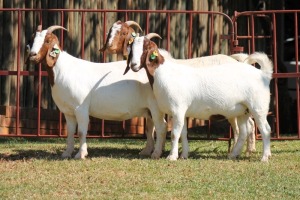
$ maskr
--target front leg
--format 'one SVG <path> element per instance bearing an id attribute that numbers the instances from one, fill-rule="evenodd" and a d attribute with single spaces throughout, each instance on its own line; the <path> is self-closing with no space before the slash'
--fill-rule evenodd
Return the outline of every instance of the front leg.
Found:
<path id="1" fill-rule="evenodd" d="M 153 122 L 154 122 L 156 133 L 156 141 L 154 150 L 151 156 L 152 159 L 159 159 L 162 153 L 162 150 L 164 146 L 166 138 L 167 128 L 167 123 L 164 118 L 164 114 L 157 110 L 155 111 L 157 112 L 152 111 L 154 112 L 151 111 L 152 117 Z"/>
<path id="2" fill-rule="evenodd" d="M 88 154 L 87 148 L 86 137 L 88 128 L 89 120 L 89 116 L 87 110 L 88 109 L 82 109 L 78 108 L 76 111 L 76 116 L 78 123 L 78 131 L 80 143 L 80 147 L 78 152 L 75 156 L 75 159 L 85 159 L 85 158 Z"/>
<path id="3" fill-rule="evenodd" d="M 63 158 L 71 158 L 72 154 L 74 150 L 74 135 L 76 131 L 76 118 L 74 116 L 68 115 L 65 114 L 66 121 L 67 125 L 67 146 L 65 151 L 63 152 L 62 157 Z"/>
<path id="4" fill-rule="evenodd" d="M 184 125 L 185 121 L 184 123 L 185 118 L 183 114 L 183 116 L 179 116 L 173 115 L 173 126 L 171 134 L 171 142 L 172 140 L 171 147 L 171 151 L 168 157 L 166 158 L 169 160 L 177 160 L 178 158 L 178 145 L 179 139 L 183 129 Z"/>

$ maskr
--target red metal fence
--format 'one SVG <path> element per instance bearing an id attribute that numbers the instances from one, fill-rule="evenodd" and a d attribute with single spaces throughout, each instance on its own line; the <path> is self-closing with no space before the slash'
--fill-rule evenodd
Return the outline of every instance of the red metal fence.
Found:
<path id="1" fill-rule="evenodd" d="M 262 51 L 267 53 L 273 59 L 274 69 L 273 80 L 271 84 L 272 98 L 270 106 L 270 120 L 273 132 L 272 139 L 300 139 L 300 125 L 299 74 L 299 16 L 300 10 L 272 10 L 268 11 L 248 11 L 240 13 L 236 12 L 233 18 L 235 37 L 234 35 L 235 40 L 242 44 L 238 49 L 250 53 L 257 51 Z M 247 26 L 239 27 L 239 23 L 243 22 Z"/>
<path id="2" fill-rule="evenodd" d="M 66 26 L 66 16 L 71 13 L 80 14 L 80 39 L 78 43 L 80 47 L 80 58 L 93 59 L 86 54 L 86 35 L 90 30 L 88 17 L 90 13 L 98 13 L 98 20 L 102 27 L 100 34 L 93 37 L 101 37 L 99 47 L 105 42 L 107 30 L 113 24 L 107 24 L 108 19 L 112 20 L 110 16 L 113 13 L 118 15 L 114 21 L 121 20 L 135 20 L 144 28 L 146 33 L 159 31 L 164 40 L 159 42 L 159 46 L 172 52 L 176 49 L 182 48 L 184 56 L 189 58 L 199 56 L 199 49 L 204 46 L 195 42 L 198 36 L 193 30 L 203 18 L 207 18 L 206 54 L 211 54 L 237 52 L 247 52 L 262 51 L 266 52 L 272 57 L 274 64 L 274 79 L 271 86 L 272 94 L 272 102 L 270 108 L 269 121 L 272 125 L 272 139 L 300 139 L 299 106 L 299 78 L 300 74 L 298 70 L 298 15 L 299 11 L 267 11 L 235 13 L 233 18 L 219 12 L 159 10 L 124 10 L 48 9 L 0 9 L 0 12 L 10 12 L 16 14 L 17 36 L 12 39 L 17 40 L 16 67 L 5 67 L 1 67 L 0 76 L 4 77 L 13 76 L 16 82 L 15 96 L 16 100 L 14 105 L 0 107 L 0 136 L 66 137 L 64 116 L 55 109 L 42 109 L 41 104 L 44 86 L 43 77 L 48 76 L 40 64 L 35 71 L 28 70 L 23 67 L 22 54 L 25 39 L 24 28 L 24 19 L 27 13 L 34 13 L 38 22 L 47 26 L 43 23 L 45 12 L 56 16 L 56 24 Z M 88 137 L 129 137 L 136 136 L 143 132 L 144 120 L 139 118 L 134 126 L 140 131 L 131 131 L 132 120 L 121 122 L 111 122 L 95 119 L 91 119 Z M 283 36 L 278 39 L 278 18 L 292 15 L 294 20 L 290 26 L 294 26 L 293 59 L 282 62 L 290 65 L 279 67 L 278 58 L 285 54 Z M 195 129 L 190 137 L 200 139 L 214 139 L 227 140 L 231 137 L 229 125 L 225 125 L 221 132 L 217 127 L 221 124 L 217 122 L 201 122 L 195 119 L 189 119 L 189 128 L 204 127 L 204 136 Z M 38 79 L 37 89 L 37 106 L 25 108 L 20 106 L 20 91 L 25 89 L 21 81 L 27 77 L 34 77 Z M 182 44 L 176 44 L 176 38 L 180 28 L 178 24 L 172 22 L 172 18 L 177 15 L 184 16 L 186 24 L 183 34 Z M 66 43 L 69 33 L 61 31 L 59 35 L 62 46 Z M 104 54 L 99 56 L 99 61 L 107 61 L 111 58 Z M 283 122 L 288 115 L 288 126 Z M 174 57 L 182 57 L 179 51 Z M 153 24 L 159 19 L 160 23 L 155 24 L 155 30 Z M 282 49 L 278 54 L 278 45 Z M 287 101 L 292 104 L 285 107 Z M 160 25 L 158 30 L 156 24 Z M 284 26 L 281 21 L 280 26 Z M 281 98 L 283 95 L 287 99 Z"/>

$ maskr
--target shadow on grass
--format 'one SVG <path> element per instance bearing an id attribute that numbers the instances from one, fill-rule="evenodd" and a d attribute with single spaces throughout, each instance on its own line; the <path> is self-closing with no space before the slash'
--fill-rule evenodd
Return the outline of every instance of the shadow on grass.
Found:
<path id="1" fill-rule="evenodd" d="M 13 153 L 0 153 L 0 162 L 1 160 L 8 161 L 23 161 L 36 159 L 39 160 L 67 160 L 60 157 L 62 156 L 63 150 L 61 149 L 57 149 L 56 152 L 50 152 L 46 150 L 16 150 L 15 149 Z M 85 158 L 89 159 L 102 157 L 113 158 L 137 159 L 146 159 L 151 157 L 141 156 L 139 155 L 140 149 L 129 149 L 111 148 L 107 147 L 101 148 L 95 148 L 91 147 L 93 148 L 88 148 L 88 156 Z M 74 157 L 78 151 L 76 148 L 71 157 L 70 159 L 74 159 Z"/>
<path id="2" fill-rule="evenodd" d="M 91 146 L 88 146 L 88 154 L 87 159 L 91 159 L 103 157 L 111 158 L 134 159 L 151 159 L 151 156 L 140 156 L 139 153 L 142 149 L 140 148 L 145 144 L 129 139 L 113 139 L 105 140 L 102 139 L 98 140 L 89 140 L 87 145 L 92 144 Z M 0 153 L 0 160 L 12 161 L 37 159 L 40 160 L 65 160 L 61 158 L 61 156 L 66 147 L 53 147 L 50 149 L 26 149 L 22 150 L 18 149 L 13 149 L 8 153 Z M 207 145 L 202 144 L 200 148 L 195 149 L 189 153 L 189 159 L 204 159 L 223 160 L 227 160 L 227 151 L 222 147 L 217 146 L 211 147 L 211 143 L 205 144 Z M 6 139 L 0 138 L 0 143 L 13 143 L 20 144 L 29 142 L 29 143 L 33 142 L 32 146 L 36 143 L 40 144 L 40 142 L 60 144 L 65 143 L 65 139 L 22 139 Z M 168 149 L 162 153 L 161 159 L 166 159 L 168 155 L 170 150 Z M 72 155 L 72 160 L 74 157 L 78 151 L 78 148 L 76 148 Z M 248 158 L 242 155 L 238 160 L 246 160 L 250 158 Z M 122 145 L 118 147 L 112 147 L 116 145 Z"/>
<path id="3" fill-rule="evenodd" d="M 124 149 L 126 148 L 98 147 L 92 147 L 88 149 L 88 153 L 87 159 L 99 158 L 101 157 L 123 159 L 151 159 L 151 156 L 142 156 L 138 153 L 142 150 L 133 148 Z M 52 152 L 45 150 L 14 150 L 14 153 L 0 153 L 0 160 L 11 161 L 20 161 L 36 159 L 39 160 L 66 160 L 61 158 L 62 152 L 63 154 L 63 149 L 57 149 L 56 152 Z M 196 150 L 189 153 L 189 159 L 206 159 L 223 160 L 227 160 L 227 153 L 223 152 L 216 152 L 212 149 L 207 151 L 198 151 Z M 166 159 L 170 151 L 164 151 L 160 159 Z M 73 159 L 76 154 L 78 150 L 77 148 L 73 153 L 71 159 Z"/>
<path id="4" fill-rule="evenodd" d="M 35 159 L 52 160 L 57 160 L 61 159 L 61 155 L 54 152 L 49 152 L 45 150 L 15 150 L 14 153 L 8 154 L 10 153 L 4 154 L 6 153 L 1 153 L 0 156 L 0 162 L 1 160 L 10 161 L 23 161 Z"/>

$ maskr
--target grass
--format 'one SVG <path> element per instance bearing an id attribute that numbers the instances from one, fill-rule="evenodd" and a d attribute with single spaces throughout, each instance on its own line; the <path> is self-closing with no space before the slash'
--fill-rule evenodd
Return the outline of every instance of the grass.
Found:
<path id="1" fill-rule="evenodd" d="M 189 160 L 179 160 L 175 162 L 170 162 L 165 159 L 170 148 L 170 142 L 167 143 L 166 152 L 161 160 L 154 160 L 139 157 L 138 153 L 145 144 L 145 140 L 131 139 L 92 139 L 88 140 L 89 157 L 84 160 L 64 160 L 59 158 L 65 147 L 65 139 L 32 139 L 0 138 L 0 199 L 128 199 L 298 199 L 300 195 L 300 141 L 272 141 L 272 157 L 269 163 L 260 162 L 262 146 L 261 140 L 257 142 L 257 152 L 250 157 L 241 156 L 237 161 L 227 160 L 227 142 L 215 141 L 190 141 L 191 154 Z"/>

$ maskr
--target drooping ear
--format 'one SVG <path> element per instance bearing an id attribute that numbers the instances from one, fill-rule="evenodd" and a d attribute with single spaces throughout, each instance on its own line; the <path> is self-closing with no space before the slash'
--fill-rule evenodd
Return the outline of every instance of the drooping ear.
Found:
<path id="1" fill-rule="evenodd" d="M 108 34 L 107 34 L 105 43 L 104 43 L 102 48 L 98 50 L 101 52 L 103 52 L 107 49 L 107 45 L 110 38 L 111 36 L 112 28 L 112 26 L 109 30 Z"/>
<path id="2" fill-rule="evenodd" d="M 163 63 L 164 59 L 159 53 L 157 49 L 150 49 L 152 50 L 148 50 L 148 51 L 145 64 L 146 64 L 147 70 L 149 71 L 150 75 L 152 75 L 153 77 L 155 69 L 161 64 Z"/>
<path id="3" fill-rule="evenodd" d="M 123 47 L 123 56 L 127 57 L 131 50 L 131 45 L 133 42 L 136 36 L 136 34 L 132 28 L 129 29 L 131 30 L 128 34 L 125 39 Z"/>
<path id="4" fill-rule="evenodd" d="M 127 58 L 127 65 L 125 70 L 123 74 L 124 76 L 130 69 L 129 65 L 132 58 L 132 51 L 129 51 L 129 54 Z M 130 47 L 133 45 L 129 45 Z"/>
<path id="5" fill-rule="evenodd" d="M 46 58 L 46 62 L 48 66 L 49 67 L 53 67 L 55 64 L 58 58 L 60 53 L 60 49 L 58 45 L 56 44 L 51 44 L 50 49 L 49 47 L 47 53 Z"/>

